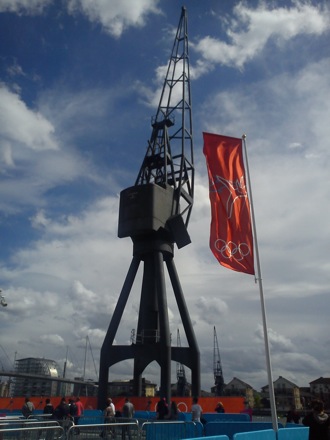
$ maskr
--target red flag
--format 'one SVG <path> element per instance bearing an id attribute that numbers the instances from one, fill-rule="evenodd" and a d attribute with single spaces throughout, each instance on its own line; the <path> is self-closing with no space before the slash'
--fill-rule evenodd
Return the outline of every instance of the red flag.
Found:
<path id="1" fill-rule="evenodd" d="M 254 274 L 253 240 L 249 201 L 247 192 L 241 139 L 206 133 L 203 133 L 204 143 L 203 151 L 206 158 L 210 186 L 211 220 L 210 247 L 213 253 L 221 265 L 233 270 L 250 274 Z"/>

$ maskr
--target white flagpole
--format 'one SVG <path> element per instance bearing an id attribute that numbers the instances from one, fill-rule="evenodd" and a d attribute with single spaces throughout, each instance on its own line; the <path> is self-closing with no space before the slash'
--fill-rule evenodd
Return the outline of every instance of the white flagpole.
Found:
<path id="1" fill-rule="evenodd" d="M 250 201 L 252 224 L 255 246 L 255 250 L 257 270 L 257 274 L 255 280 L 259 282 L 259 289 L 260 295 L 262 316 L 265 348 L 268 382 L 270 403 L 272 419 L 272 425 L 275 432 L 279 431 L 278 430 L 278 424 L 275 400 L 274 387 L 273 383 L 271 363 L 268 333 L 267 321 L 265 303 L 263 291 L 259 253 L 258 246 L 256 226 L 252 194 L 250 177 L 249 170 L 247 153 L 246 144 L 246 136 L 245 134 L 242 136 L 244 152 L 246 168 L 248 189 Z"/>

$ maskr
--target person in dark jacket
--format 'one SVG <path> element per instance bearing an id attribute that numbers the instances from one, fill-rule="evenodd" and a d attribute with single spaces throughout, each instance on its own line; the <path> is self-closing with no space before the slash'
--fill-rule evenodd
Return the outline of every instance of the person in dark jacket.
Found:
<path id="1" fill-rule="evenodd" d="M 64 398 L 62 398 L 60 403 L 56 408 L 54 414 L 56 419 L 59 420 L 66 420 L 69 416 L 70 412 L 70 408 L 68 404 L 66 403 L 66 399 Z"/>
<path id="2" fill-rule="evenodd" d="M 157 404 L 156 411 L 158 420 L 164 420 L 168 414 L 168 405 L 165 398 L 163 398 L 165 397 L 161 398 Z"/>
<path id="3" fill-rule="evenodd" d="M 288 413 L 287 414 L 286 419 L 287 417 L 287 423 L 292 423 L 299 424 L 300 416 L 300 415 L 296 410 L 295 406 L 292 406 Z"/>
<path id="4" fill-rule="evenodd" d="M 225 409 L 223 404 L 222 402 L 218 402 L 215 408 L 215 412 L 220 413 L 225 413 Z"/>
<path id="5" fill-rule="evenodd" d="M 324 406 L 323 402 L 319 400 L 312 401 L 312 412 L 305 416 L 302 421 L 303 425 L 308 426 L 309 428 L 309 440 L 328 440 L 330 421 L 329 415 L 324 412 Z"/>
<path id="6" fill-rule="evenodd" d="M 173 420 L 178 420 L 178 415 L 179 411 L 177 405 L 175 401 L 172 401 L 169 410 L 168 419 Z"/>
<path id="7" fill-rule="evenodd" d="M 49 398 L 47 398 L 46 401 L 46 403 L 43 410 L 43 414 L 46 414 L 52 416 L 54 413 L 54 408 Z"/>
<path id="8" fill-rule="evenodd" d="M 27 418 L 31 415 L 32 415 L 35 409 L 34 405 L 30 400 L 28 397 L 26 399 L 25 397 L 25 402 L 22 408 L 22 413 L 25 418 Z"/>

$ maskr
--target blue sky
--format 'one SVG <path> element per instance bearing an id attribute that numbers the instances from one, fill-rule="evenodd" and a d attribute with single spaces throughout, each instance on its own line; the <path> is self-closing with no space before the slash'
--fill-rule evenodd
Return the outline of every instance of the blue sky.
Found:
<path id="1" fill-rule="evenodd" d="M 62 366 L 69 346 L 68 376 L 82 375 L 85 339 L 88 334 L 97 363 L 101 345 L 131 260 L 132 246 L 130 239 L 117 238 L 119 191 L 134 184 L 151 132 L 150 120 L 157 108 L 163 68 L 167 65 L 182 5 L 175 0 L 61 0 L 0 0 L 0 283 L 9 307 L 0 309 L 1 361 L 6 369 L 10 359 L 34 356 L 55 359 Z M 208 248 L 210 216 L 207 173 L 202 150 L 202 131 L 237 137 L 246 134 L 269 330 L 270 346 L 274 379 L 281 375 L 303 387 L 319 376 L 330 376 L 330 341 L 328 328 L 330 267 L 328 245 L 330 240 L 329 219 L 330 59 L 329 41 L 330 15 L 328 1 L 207 1 L 188 0 L 186 4 L 188 16 L 196 175 L 195 201 L 189 228 L 192 244 L 175 252 L 175 260 L 201 352 L 202 387 L 208 391 L 213 384 L 213 326 L 216 326 L 225 381 L 238 377 L 260 390 L 267 382 L 258 287 L 251 276 L 236 273 L 219 266 Z M 129 343 L 131 331 L 135 324 L 140 296 L 140 277 L 135 283 L 116 338 L 118 344 Z M 172 336 L 180 329 L 181 344 L 187 343 L 170 287 L 167 295 Z M 110 379 L 129 378 L 132 374 L 132 363 L 127 361 L 110 369 Z M 152 363 L 145 372 L 146 378 L 159 382 L 159 369 Z M 96 378 L 92 361 L 85 375 Z"/>

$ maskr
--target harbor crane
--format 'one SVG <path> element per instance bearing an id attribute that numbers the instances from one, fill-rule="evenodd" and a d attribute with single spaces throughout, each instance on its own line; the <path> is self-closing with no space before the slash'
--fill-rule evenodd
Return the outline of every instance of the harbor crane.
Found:
<path id="1" fill-rule="evenodd" d="M 157 111 L 151 122 L 152 130 L 145 155 L 134 185 L 121 191 L 119 212 L 118 231 L 118 238 L 131 237 L 133 244 L 133 257 L 107 332 L 101 349 L 98 403 L 99 408 L 103 408 L 106 401 L 109 369 L 112 365 L 127 359 L 134 359 L 133 372 L 133 391 L 136 396 L 142 396 L 142 373 L 151 362 L 156 361 L 160 367 L 160 395 L 170 401 L 171 391 L 171 361 L 175 361 L 190 368 L 192 380 L 192 393 L 197 396 L 200 394 L 200 354 L 190 317 L 174 262 L 174 244 L 180 249 L 191 242 L 187 229 L 193 204 L 194 190 L 194 175 L 192 113 L 189 64 L 187 21 L 187 11 L 183 6 L 169 61 Z M 143 271 L 140 302 L 135 340 L 129 345 L 114 345 L 115 336 L 140 264 L 143 263 Z M 166 266 L 188 343 L 188 347 L 171 347 L 164 268 Z"/>
<path id="2" fill-rule="evenodd" d="M 177 362 L 177 396 L 186 396 L 187 394 L 187 382 L 185 370 L 184 365 L 179 362 Z M 177 329 L 177 347 L 181 347 L 181 341 L 179 329 Z"/>
<path id="3" fill-rule="evenodd" d="M 215 325 L 214 327 L 214 342 L 213 363 L 214 376 L 215 384 L 215 396 L 219 396 L 223 395 L 224 389 L 224 380 L 221 362 L 218 342 L 216 330 Z"/>

